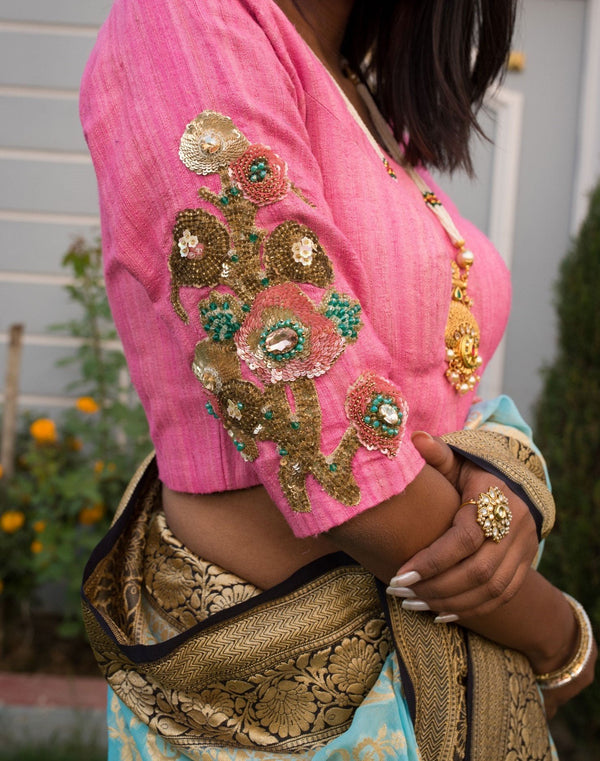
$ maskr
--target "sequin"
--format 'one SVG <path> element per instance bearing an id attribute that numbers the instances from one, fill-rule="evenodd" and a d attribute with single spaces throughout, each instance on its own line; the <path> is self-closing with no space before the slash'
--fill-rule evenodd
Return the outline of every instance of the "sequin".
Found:
<path id="1" fill-rule="evenodd" d="M 229 171 L 232 181 L 241 191 L 245 198 L 260 207 L 280 200 L 286 196 L 290 188 L 290 184 L 287 174 L 287 167 L 284 161 L 267 146 L 252 144 L 241 157 L 230 166 Z"/>
<path id="2" fill-rule="evenodd" d="M 213 111 L 204 111 L 187 125 L 180 142 L 179 157 L 186 167 L 197 174 L 204 175 L 215 173 L 224 168 L 242 155 L 249 145 L 248 141 L 242 133 L 235 126 L 230 118 Z"/>
<path id="3" fill-rule="evenodd" d="M 408 414 L 408 404 L 397 387 L 388 380 L 370 372 L 366 372 L 361 375 L 349 390 L 346 399 L 346 414 L 353 424 L 361 444 L 371 450 L 378 450 L 390 457 L 394 457 L 398 451 L 405 431 Z"/>

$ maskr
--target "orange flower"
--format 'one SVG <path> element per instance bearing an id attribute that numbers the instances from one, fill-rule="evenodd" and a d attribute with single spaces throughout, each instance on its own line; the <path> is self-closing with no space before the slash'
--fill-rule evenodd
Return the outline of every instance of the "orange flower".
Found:
<path id="1" fill-rule="evenodd" d="M 30 432 L 32 436 L 38 444 L 49 444 L 57 442 L 57 435 L 55 423 L 51 419 L 45 418 L 40 418 L 33 422 L 30 427 Z"/>
<path id="2" fill-rule="evenodd" d="M 71 436 L 67 438 L 66 443 L 71 450 L 76 452 L 81 450 L 83 447 L 83 442 L 77 437 Z"/>
<path id="3" fill-rule="evenodd" d="M 25 522 L 25 515 L 22 511 L 16 510 L 9 510 L 4 512 L 0 518 L 0 527 L 5 533 L 12 534 L 22 528 Z"/>
<path id="4" fill-rule="evenodd" d="M 99 411 L 99 406 L 93 398 L 89 396 L 84 396 L 77 399 L 76 404 L 76 408 L 81 412 L 87 414 L 93 414 Z"/>
<path id="5" fill-rule="evenodd" d="M 105 466 L 103 461 L 102 460 L 98 460 L 94 463 L 93 467 L 94 473 L 97 475 L 101 474 L 104 469 Z"/>
<path id="6" fill-rule="evenodd" d="M 38 540 L 35 540 L 31 543 L 30 548 L 32 553 L 34 554 L 38 554 L 43 550 L 43 546 L 42 542 Z"/>
<path id="7" fill-rule="evenodd" d="M 0 480 L 3 476 L 3 468 L 1 464 L 0 465 Z"/>
<path id="8" fill-rule="evenodd" d="M 115 463 L 111 462 L 109 462 L 106 467 L 107 472 L 110 473 L 115 473 L 117 469 L 117 467 Z"/>
<path id="9" fill-rule="evenodd" d="M 33 523 L 33 528 L 34 532 L 38 533 L 42 533 L 45 531 L 46 527 L 46 521 L 42 520 L 38 520 Z"/>
<path id="10" fill-rule="evenodd" d="M 4 590 L 4 582 L 1 578 L 0 581 L 0 593 L 1 595 Z"/>
<path id="11" fill-rule="evenodd" d="M 95 524 L 102 519 L 104 512 L 104 505 L 101 503 L 97 503 L 92 506 L 86 507 L 80 511 L 78 519 L 80 524 L 89 526 Z"/>

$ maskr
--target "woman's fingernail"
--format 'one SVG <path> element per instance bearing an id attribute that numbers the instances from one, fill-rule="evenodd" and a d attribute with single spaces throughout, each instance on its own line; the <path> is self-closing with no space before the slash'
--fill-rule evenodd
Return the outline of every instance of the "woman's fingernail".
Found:
<path id="1" fill-rule="evenodd" d="M 418 572 L 410 571 L 393 577 L 390 582 L 390 586 L 395 587 L 401 587 L 410 586 L 421 581 L 422 577 Z"/>
<path id="2" fill-rule="evenodd" d="M 429 440 L 433 440 L 433 437 L 428 433 L 427 432 L 418 430 L 418 431 L 413 432 L 411 439 L 413 440 L 417 436 L 425 438 Z"/>
<path id="3" fill-rule="evenodd" d="M 389 586 L 387 589 L 387 593 L 398 597 L 409 598 L 416 598 L 416 593 L 411 589 L 407 587 L 403 587 Z"/>
<path id="4" fill-rule="evenodd" d="M 414 611 L 428 611 L 431 609 L 426 602 L 421 600 L 404 600 L 401 607 L 404 609 Z"/>
<path id="5" fill-rule="evenodd" d="M 441 613 L 434 618 L 434 623 L 438 624 L 439 623 L 450 623 L 458 620 L 459 617 L 455 614 L 448 613 L 446 614 Z"/>

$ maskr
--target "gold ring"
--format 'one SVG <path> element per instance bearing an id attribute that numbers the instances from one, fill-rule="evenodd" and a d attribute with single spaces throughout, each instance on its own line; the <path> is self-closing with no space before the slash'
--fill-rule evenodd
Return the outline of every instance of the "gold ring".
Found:
<path id="1" fill-rule="evenodd" d="M 496 486 L 491 486 L 487 492 L 480 493 L 477 499 L 469 500 L 462 505 L 471 504 L 477 505 L 477 515 L 476 519 L 481 528 L 486 538 L 490 538 L 497 543 L 508 534 L 512 518 L 512 514 L 509 508 L 508 500 L 506 496 L 500 488 Z"/>

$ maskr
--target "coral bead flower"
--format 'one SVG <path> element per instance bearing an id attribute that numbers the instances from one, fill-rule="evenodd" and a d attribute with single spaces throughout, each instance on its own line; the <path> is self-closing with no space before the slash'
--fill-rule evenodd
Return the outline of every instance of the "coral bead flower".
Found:
<path id="1" fill-rule="evenodd" d="M 76 408 L 81 412 L 85 414 L 93 414 L 99 411 L 99 406 L 93 398 L 89 396 L 83 396 L 78 398 L 76 402 Z"/>
<path id="2" fill-rule="evenodd" d="M 55 423 L 51 419 L 45 418 L 40 418 L 33 422 L 30 427 L 30 432 L 37 444 L 49 444 L 56 443 L 57 439 L 57 435 Z"/>
<path id="3" fill-rule="evenodd" d="M 262 206 L 281 200 L 287 195 L 290 185 L 287 175 L 287 164 L 269 148 L 258 144 L 252 144 L 238 160 L 231 165 L 229 171 L 231 179 L 239 186 L 245 198 L 258 206 Z"/>
<path id="4" fill-rule="evenodd" d="M 346 401 L 346 414 L 354 425 L 358 437 L 363 446 L 370 450 L 378 450 L 390 457 L 395 457 L 399 448 L 405 431 L 408 414 L 408 405 L 397 387 L 389 381 L 371 372 L 367 372 L 362 374 L 349 390 Z"/>
<path id="5" fill-rule="evenodd" d="M 240 356 L 262 381 L 269 383 L 281 381 L 290 382 L 302 377 L 314 378 L 327 372 L 345 347 L 344 339 L 338 333 L 333 322 L 318 312 L 312 302 L 294 283 L 284 283 L 266 289 L 257 295 L 250 312 L 234 338 Z"/>

